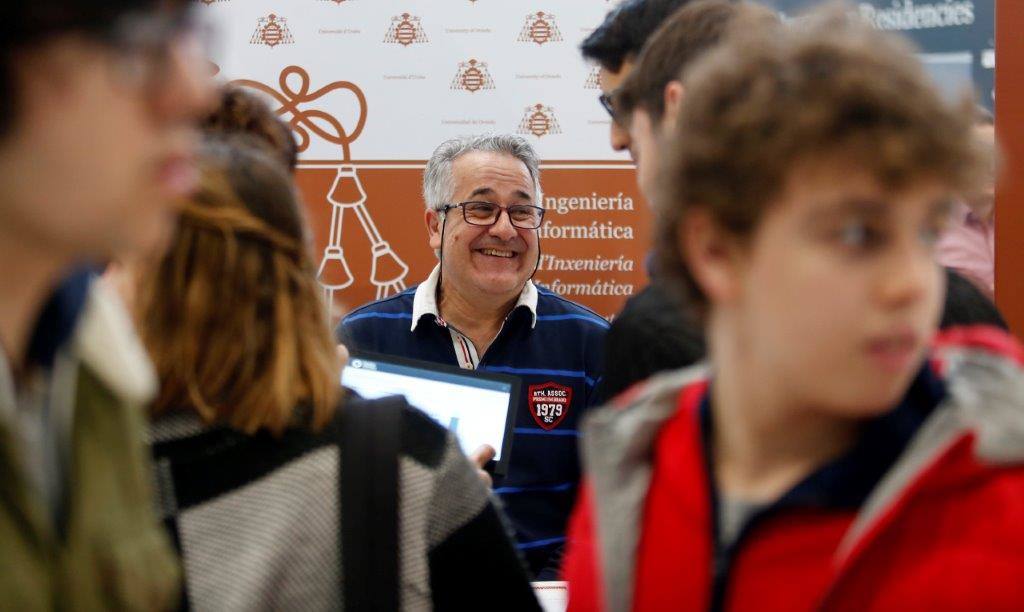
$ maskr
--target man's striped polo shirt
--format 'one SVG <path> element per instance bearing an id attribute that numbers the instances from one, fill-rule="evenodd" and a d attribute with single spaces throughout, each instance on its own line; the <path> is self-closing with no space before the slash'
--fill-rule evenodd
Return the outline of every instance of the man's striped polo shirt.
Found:
<path id="1" fill-rule="evenodd" d="M 578 425 L 583 414 L 597 399 L 596 389 L 601 369 L 603 339 L 609 324 L 597 314 L 529 281 L 496 338 L 482 356 L 463 344 L 461 334 L 449 328 L 438 313 L 435 298 L 438 273 L 437 267 L 423 284 L 391 297 L 360 307 L 344 318 L 338 332 L 350 348 L 515 375 L 522 380 L 521 401 L 516 413 L 510 465 L 507 476 L 495 478 L 494 492 L 500 496 L 515 529 L 518 544 L 536 577 L 553 579 L 565 539 L 566 522 L 574 502 L 580 473 L 577 450 Z M 544 399 L 558 396 L 555 407 Z"/>

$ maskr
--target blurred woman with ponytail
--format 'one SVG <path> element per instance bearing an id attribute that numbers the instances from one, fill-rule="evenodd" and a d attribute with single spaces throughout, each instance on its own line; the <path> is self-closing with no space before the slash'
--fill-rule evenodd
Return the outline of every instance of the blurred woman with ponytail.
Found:
<path id="1" fill-rule="evenodd" d="M 498 601 L 517 609 L 535 609 L 536 603 L 501 516 L 452 436 L 400 399 L 364 400 L 342 392 L 339 363 L 316 274 L 309 234 L 288 170 L 269 152 L 246 140 L 209 142 L 200 161 L 200 189 L 184 204 L 170 248 L 158 258 L 134 268 L 136 320 L 161 382 L 151 433 L 162 513 L 183 559 L 187 604 L 194 609 L 461 609 Z"/>

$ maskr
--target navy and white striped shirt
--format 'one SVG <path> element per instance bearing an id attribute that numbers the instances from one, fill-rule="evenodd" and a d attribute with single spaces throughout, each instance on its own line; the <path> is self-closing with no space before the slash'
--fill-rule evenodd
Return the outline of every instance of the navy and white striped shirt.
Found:
<path id="1" fill-rule="evenodd" d="M 520 403 L 516 414 L 510 464 L 507 476 L 495 478 L 494 492 L 500 496 L 515 529 L 517 542 L 536 577 L 553 579 L 565 539 L 566 522 L 574 503 L 580 474 L 577 448 L 578 424 L 585 411 L 599 398 L 596 390 L 601 369 L 603 340 L 609 325 L 601 316 L 544 288 L 528 283 L 520 300 L 507 317 L 501 331 L 478 361 L 478 369 L 515 375 L 523 381 Z M 396 295 L 358 308 L 343 319 L 338 332 L 351 348 L 458 366 L 466 364 L 457 354 L 454 336 L 434 308 L 421 306 L 425 300 L 432 304 L 437 269 L 425 283 Z M 420 320 L 412 321 L 416 311 Z"/>

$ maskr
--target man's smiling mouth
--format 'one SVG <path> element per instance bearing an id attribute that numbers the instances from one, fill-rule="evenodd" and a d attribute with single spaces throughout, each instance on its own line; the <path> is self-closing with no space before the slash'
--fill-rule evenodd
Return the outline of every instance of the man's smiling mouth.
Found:
<path id="1" fill-rule="evenodd" d="M 512 251 L 489 248 L 484 249 L 479 249 L 478 253 L 479 252 L 485 255 L 504 258 L 513 258 L 517 254 Z"/>

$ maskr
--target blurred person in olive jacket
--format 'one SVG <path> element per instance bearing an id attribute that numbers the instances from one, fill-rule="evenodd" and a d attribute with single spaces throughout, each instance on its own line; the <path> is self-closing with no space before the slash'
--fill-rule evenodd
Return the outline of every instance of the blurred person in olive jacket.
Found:
<path id="1" fill-rule="evenodd" d="M 0 489 L 0 609 L 163 609 L 174 605 L 179 588 L 177 563 L 153 512 L 142 408 L 156 390 L 153 372 L 119 302 L 93 281 L 91 266 L 114 257 L 155 248 L 169 231 L 173 203 L 195 183 L 190 162 L 194 122 L 212 101 L 208 76 L 198 71 L 203 65 L 182 2 L 41 0 L 5 4 L 0 12 L 5 34 L 0 40 L 0 182 L 4 187 L 0 205 Z"/>

